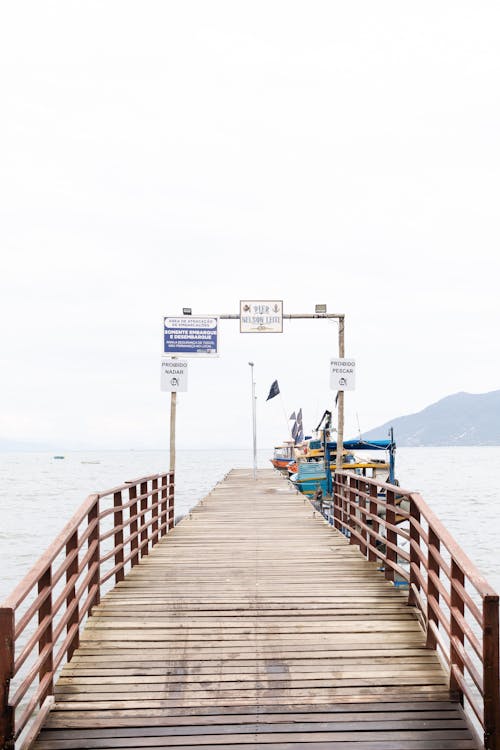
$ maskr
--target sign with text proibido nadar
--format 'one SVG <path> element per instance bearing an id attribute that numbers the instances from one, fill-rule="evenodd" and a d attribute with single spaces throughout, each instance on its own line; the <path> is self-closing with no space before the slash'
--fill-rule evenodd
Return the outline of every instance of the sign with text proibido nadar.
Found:
<path id="1" fill-rule="evenodd" d="M 282 300 L 242 300 L 240 303 L 240 332 L 245 333 L 283 333 L 283 304 Z"/>
<path id="2" fill-rule="evenodd" d="M 161 374 L 160 385 L 161 391 L 172 392 L 187 392 L 188 370 L 188 363 L 186 360 L 171 358 L 162 358 L 161 363 Z"/>
<path id="3" fill-rule="evenodd" d="M 181 317 L 164 317 L 164 353 L 171 356 L 188 357 L 218 357 L 218 317 L 188 316 Z"/>

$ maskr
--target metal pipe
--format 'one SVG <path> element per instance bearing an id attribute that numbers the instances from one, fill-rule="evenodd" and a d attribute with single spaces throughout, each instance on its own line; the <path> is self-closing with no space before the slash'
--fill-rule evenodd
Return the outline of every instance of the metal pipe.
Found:
<path id="1" fill-rule="evenodd" d="M 254 369 L 254 365 L 253 361 L 248 363 L 251 368 L 252 401 L 252 416 L 253 438 L 253 477 L 255 481 L 257 478 L 257 453 L 256 430 L 256 397 L 255 392 Z"/>
<path id="2" fill-rule="evenodd" d="M 319 313 L 307 314 L 282 314 L 283 319 L 334 319 L 344 319 L 344 314 L 334 313 Z M 212 317 L 217 317 L 220 319 L 241 319 L 239 314 L 216 314 Z"/>

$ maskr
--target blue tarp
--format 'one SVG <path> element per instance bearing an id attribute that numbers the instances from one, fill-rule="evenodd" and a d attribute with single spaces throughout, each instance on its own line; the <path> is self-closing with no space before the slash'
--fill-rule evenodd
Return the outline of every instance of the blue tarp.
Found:
<path id="1" fill-rule="evenodd" d="M 388 440 L 374 440 L 368 441 L 357 439 L 343 441 L 343 445 L 345 450 L 388 450 L 392 447 L 395 448 L 395 444 Z M 323 443 L 319 440 L 310 441 L 309 447 L 312 449 L 320 449 L 323 447 Z M 330 451 L 335 451 L 337 447 L 337 442 L 328 442 L 327 446 Z"/>

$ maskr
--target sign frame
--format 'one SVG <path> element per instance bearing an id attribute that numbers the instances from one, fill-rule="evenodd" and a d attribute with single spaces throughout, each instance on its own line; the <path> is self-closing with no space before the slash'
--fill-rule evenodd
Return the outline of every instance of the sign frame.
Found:
<path id="1" fill-rule="evenodd" d="M 219 357 L 219 316 L 212 315 L 200 316 L 186 315 L 188 316 L 163 316 L 163 356 L 168 357 L 177 357 L 182 359 L 192 357 Z M 172 337 L 178 331 L 178 339 L 173 338 L 177 345 L 172 344 Z M 182 347 L 183 341 L 185 345 Z"/>
<path id="2" fill-rule="evenodd" d="M 240 300 L 240 333 L 283 333 L 283 300 Z M 252 322 L 246 319 L 251 317 L 256 319 Z M 269 318 L 274 318 L 277 320 L 269 320 Z M 256 308 L 252 312 L 252 306 Z"/>

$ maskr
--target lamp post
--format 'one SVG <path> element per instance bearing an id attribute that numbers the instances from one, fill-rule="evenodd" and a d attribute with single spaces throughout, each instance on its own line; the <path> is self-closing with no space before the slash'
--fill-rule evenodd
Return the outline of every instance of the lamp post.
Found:
<path id="1" fill-rule="evenodd" d="M 255 394 L 254 367 L 254 362 L 248 362 L 251 369 L 252 402 L 252 416 L 253 438 L 253 477 L 255 481 L 257 478 L 257 460 L 256 427 L 256 398 Z"/>
<path id="2" fill-rule="evenodd" d="M 338 391 L 338 414 L 337 437 L 337 448 L 336 469 L 341 471 L 343 464 L 343 452 L 344 430 L 344 391 Z M 345 326 L 345 319 L 343 314 L 339 318 L 339 358 L 344 358 L 345 354 L 345 334 L 344 330 Z"/>

